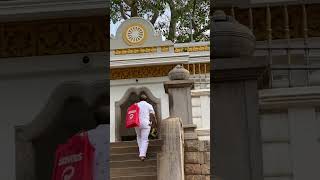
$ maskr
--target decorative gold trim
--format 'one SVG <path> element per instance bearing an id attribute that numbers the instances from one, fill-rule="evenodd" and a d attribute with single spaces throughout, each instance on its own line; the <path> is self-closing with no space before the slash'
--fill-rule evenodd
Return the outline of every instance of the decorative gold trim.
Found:
<path id="1" fill-rule="evenodd" d="M 106 26 L 105 16 L 93 16 L 89 17 L 79 17 L 39 20 L 29 21 L 7 22 L 0 22 L 0 58 L 36 56 L 56 55 L 63 54 L 81 53 L 96 52 L 102 52 L 106 50 L 108 45 L 106 35 L 107 31 Z"/>
<path id="2" fill-rule="evenodd" d="M 170 46 L 161 46 L 159 47 L 149 47 L 133 48 L 121 49 L 117 49 L 113 51 L 115 55 L 119 55 L 134 54 L 151 53 L 153 53 L 158 52 L 158 48 L 162 49 L 161 50 L 161 52 L 169 52 L 170 48 Z M 196 52 L 207 51 L 211 50 L 209 48 L 210 45 L 205 45 L 207 46 L 200 46 L 182 47 L 174 48 L 174 52 L 176 53 L 187 52 Z"/>
<path id="3" fill-rule="evenodd" d="M 196 52 L 205 51 L 209 51 L 210 49 L 210 45 L 205 45 L 203 46 L 198 46 L 182 47 L 178 47 L 174 48 L 174 52 L 176 53 L 187 52 Z"/>
<path id="4" fill-rule="evenodd" d="M 169 52 L 169 46 L 164 46 L 162 47 L 161 48 L 161 52 Z"/>
<path id="5" fill-rule="evenodd" d="M 122 34 L 122 37 L 126 44 L 130 46 L 140 45 L 144 43 L 148 36 L 148 33 L 146 29 L 142 24 L 138 23 L 135 23 L 128 25 L 125 29 Z M 134 27 L 135 26 L 136 26 L 142 29 L 144 34 L 144 37 L 143 35 L 142 40 L 136 43 L 132 42 L 129 40 L 128 40 L 127 36 L 126 36 L 130 28 Z"/>
<path id="6" fill-rule="evenodd" d="M 169 65 L 149 66 L 132 67 L 128 68 L 120 68 L 110 69 L 111 80 L 128 79 L 143 78 L 158 77 L 162 77 L 167 76 L 170 71 L 177 65 L 175 64 L 171 64 Z M 190 71 L 191 76 L 195 74 L 204 73 L 209 73 L 210 71 L 210 63 L 202 63 L 200 64 L 194 64 L 184 65 L 184 67 Z"/>
<path id="7" fill-rule="evenodd" d="M 157 52 L 157 47 L 145 47 L 143 48 L 134 48 L 120 49 L 114 50 L 114 54 L 117 55 L 135 54 L 149 53 L 153 53 Z"/>

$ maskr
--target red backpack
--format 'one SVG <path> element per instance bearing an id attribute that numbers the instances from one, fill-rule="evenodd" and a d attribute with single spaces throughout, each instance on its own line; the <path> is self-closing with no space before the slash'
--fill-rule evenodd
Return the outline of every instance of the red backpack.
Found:
<path id="1" fill-rule="evenodd" d="M 94 147 L 89 143 L 88 135 L 85 131 L 82 135 L 78 134 L 70 138 L 66 144 L 59 145 L 56 151 L 54 167 L 52 180 L 93 180 L 93 174 L 94 152 Z"/>
<path id="2" fill-rule="evenodd" d="M 140 110 L 138 104 L 137 105 L 136 103 L 132 105 L 128 108 L 126 118 L 126 128 L 131 128 L 140 126 L 140 122 L 139 115 Z"/>

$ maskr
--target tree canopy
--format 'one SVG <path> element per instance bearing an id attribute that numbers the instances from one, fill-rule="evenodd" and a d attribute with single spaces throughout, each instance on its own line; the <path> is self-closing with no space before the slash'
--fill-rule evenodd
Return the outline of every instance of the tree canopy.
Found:
<path id="1" fill-rule="evenodd" d="M 193 35 L 192 38 L 195 41 L 209 41 L 209 36 L 207 32 L 210 30 L 209 22 L 210 0 L 170 0 L 111 0 L 111 20 L 114 24 L 119 21 L 128 19 L 131 17 L 142 17 L 150 21 L 154 26 L 157 31 L 162 33 L 166 38 L 175 42 L 190 42 L 191 40 L 190 32 L 192 28 Z"/>

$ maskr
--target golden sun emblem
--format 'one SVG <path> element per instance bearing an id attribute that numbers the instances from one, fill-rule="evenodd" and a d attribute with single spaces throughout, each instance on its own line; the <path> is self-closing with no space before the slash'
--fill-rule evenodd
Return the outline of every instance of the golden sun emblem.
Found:
<path id="1" fill-rule="evenodd" d="M 146 33 L 144 27 L 138 24 L 130 26 L 124 31 L 126 32 L 123 34 L 123 38 L 128 45 L 139 45 L 143 43 L 146 37 Z"/>

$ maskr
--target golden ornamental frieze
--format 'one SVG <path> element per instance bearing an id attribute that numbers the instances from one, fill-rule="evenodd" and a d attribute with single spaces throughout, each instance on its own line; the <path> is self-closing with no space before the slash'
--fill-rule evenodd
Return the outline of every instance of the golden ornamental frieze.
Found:
<path id="1" fill-rule="evenodd" d="M 115 55 L 119 55 L 134 54 L 150 53 L 156 53 L 157 51 L 157 47 L 147 47 L 143 48 L 135 48 L 119 49 L 115 50 L 114 53 Z"/>
<path id="2" fill-rule="evenodd" d="M 17 57 L 30 56 L 53 55 L 75 53 L 98 52 L 106 51 L 108 42 L 106 38 L 107 27 L 105 17 L 83 17 L 81 18 L 55 19 L 51 20 L 45 20 L 22 22 L 6 23 L 0 24 L 0 38 L 1 42 L 0 47 L 0 57 Z"/>
<path id="3" fill-rule="evenodd" d="M 143 78 L 158 77 L 162 77 L 167 76 L 170 71 L 171 70 L 177 65 L 175 64 L 170 64 L 172 65 L 151 66 L 132 67 L 128 68 L 122 68 L 112 69 L 110 70 L 111 76 L 111 80 L 128 79 Z M 183 65 L 184 67 L 190 71 L 191 76 L 197 74 L 201 74 L 210 73 L 210 63 L 201 63 L 196 64 L 191 64 L 187 65 L 187 64 Z"/>
<path id="4" fill-rule="evenodd" d="M 160 47 L 147 47 L 135 48 L 117 49 L 113 51 L 114 55 L 119 55 L 136 54 L 152 53 L 163 52 L 169 52 L 170 50 L 170 46 L 162 46 Z M 175 47 L 174 50 L 175 53 L 190 52 L 194 52 L 209 51 L 210 49 L 210 45 L 206 45 L 204 46 L 200 46 L 182 47 Z"/>
<path id="5" fill-rule="evenodd" d="M 197 46 L 181 47 L 175 47 L 174 50 L 175 53 L 188 52 L 196 52 L 205 51 L 209 51 L 210 49 L 210 45 L 207 45 L 203 46 Z"/>

